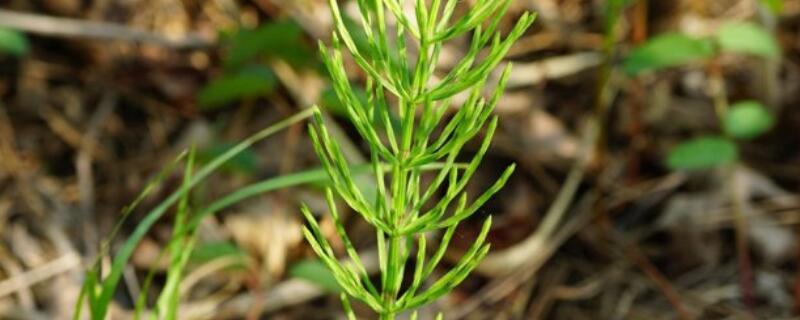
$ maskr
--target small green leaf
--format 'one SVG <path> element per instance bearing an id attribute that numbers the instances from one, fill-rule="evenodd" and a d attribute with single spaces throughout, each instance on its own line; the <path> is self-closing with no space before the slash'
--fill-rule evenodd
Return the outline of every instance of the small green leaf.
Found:
<path id="1" fill-rule="evenodd" d="M 623 67 L 626 72 L 634 75 L 646 71 L 656 70 L 662 68 L 675 66 L 691 62 L 708 58 L 716 54 L 711 40 L 694 38 L 688 36 L 680 33 L 667 33 L 655 37 L 649 40 L 640 47 L 631 52 L 627 58 L 623 61 Z"/>
<path id="2" fill-rule="evenodd" d="M 272 73 L 267 69 L 258 69 L 257 71 L 253 70 L 246 71 L 231 75 L 225 75 L 213 81 L 200 91 L 198 98 L 199 105 L 204 109 L 212 109 L 245 98 L 250 98 L 269 94 L 273 91 L 277 83 L 277 81 Z"/>
<path id="3" fill-rule="evenodd" d="M 724 118 L 724 128 L 727 134 L 735 138 L 746 139 L 752 139 L 768 131 L 774 125 L 774 119 L 762 104 L 756 101 L 745 101 L 734 104 Z"/>
<path id="4" fill-rule="evenodd" d="M 293 20 L 265 24 L 255 29 L 241 29 L 231 37 L 230 42 L 231 46 L 224 60 L 224 65 L 229 69 L 234 69 L 262 57 L 274 57 L 282 59 L 296 66 L 310 66 L 317 63 L 316 52 L 313 47 L 304 41 L 302 28 Z"/>
<path id="5" fill-rule="evenodd" d="M 247 254 L 241 248 L 230 242 L 224 241 L 220 242 L 216 242 L 204 243 L 195 248 L 190 257 L 190 260 L 197 263 L 203 263 L 224 257 L 236 257 L 244 260 Z"/>
<path id="6" fill-rule="evenodd" d="M 780 14 L 783 10 L 784 6 L 783 0 L 761 0 L 761 3 L 769 9 L 772 13 L 776 15 Z"/>
<path id="7" fill-rule="evenodd" d="M 11 29 L 0 27 L 0 55 L 5 54 L 9 54 L 15 56 L 22 56 L 26 54 L 29 50 L 29 44 L 27 39 L 25 35 L 18 31 Z"/>
<path id="8" fill-rule="evenodd" d="M 722 26 L 718 31 L 717 38 L 720 47 L 722 51 L 750 54 L 760 56 L 767 58 L 775 58 L 781 55 L 781 49 L 775 38 L 763 27 L 751 22 L 739 22 L 735 23 L 729 23 Z"/>
<path id="9" fill-rule="evenodd" d="M 350 34 L 357 49 L 362 55 L 375 57 L 379 54 L 373 46 L 372 41 L 363 30 L 360 23 L 346 16 L 342 18 L 344 24 Z M 388 53 L 390 61 L 396 65 L 400 65 L 399 53 L 395 50 L 389 50 Z"/>
<path id="10" fill-rule="evenodd" d="M 308 281 L 323 289 L 333 293 L 339 293 L 341 290 L 335 278 L 330 270 L 320 261 L 315 259 L 316 260 L 306 260 L 296 263 L 290 268 L 289 273 L 292 277 L 303 279 Z"/>
<path id="11" fill-rule="evenodd" d="M 320 101 L 321 106 L 338 115 L 347 115 L 347 108 L 337 95 L 335 91 L 332 87 L 329 87 L 321 94 Z M 363 105 L 367 105 L 367 93 L 362 89 L 358 87 L 353 87 L 353 91 L 358 99 Z"/>
<path id="12" fill-rule="evenodd" d="M 220 169 L 233 173 L 239 173 L 250 174 L 255 173 L 258 167 L 258 157 L 251 149 L 247 149 L 238 154 L 222 165 Z M 229 143 L 219 143 L 199 151 L 198 156 L 198 161 L 202 163 L 207 163 L 219 156 L 226 153 L 235 146 L 235 144 Z"/>
<path id="13" fill-rule="evenodd" d="M 700 137 L 684 142 L 680 144 L 670 152 L 667 161 L 667 165 L 673 169 L 702 169 L 709 168 L 729 163 L 735 161 L 738 156 L 738 150 L 735 144 L 731 141 L 722 137 Z"/>

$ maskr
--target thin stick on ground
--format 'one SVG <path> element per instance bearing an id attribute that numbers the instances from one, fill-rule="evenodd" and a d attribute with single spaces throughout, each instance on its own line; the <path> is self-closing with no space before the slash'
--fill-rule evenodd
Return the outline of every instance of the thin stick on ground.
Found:
<path id="1" fill-rule="evenodd" d="M 680 294 L 664 275 L 643 255 L 635 244 L 631 244 L 626 249 L 626 254 L 647 276 L 659 289 L 667 300 L 673 307 L 677 313 L 678 317 L 683 320 L 688 320 L 693 319 L 681 300 Z"/>
<path id="2" fill-rule="evenodd" d="M 117 40 L 140 43 L 147 43 L 177 49 L 201 48 L 211 46 L 214 42 L 195 33 L 189 33 L 180 38 L 173 38 L 143 30 L 112 23 L 89 21 L 18 12 L 4 9 L 0 9 L 0 27 L 5 27 L 31 33 L 47 36 L 72 37 L 90 38 L 108 40 Z"/>
<path id="3" fill-rule="evenodd" d="M 38 267 L 13 276 L 10 278 L 0 282 L 0 298 L 19 291 L 27 289 L 36 284 L 44 281 L 59 274 L 72 270 L 80 265 L 80 258 L 75 254 L 68 254 Z"/>
<path id="4" fill-rule="evenodd" d="M 749 246 L 747 234 L 747 219 L 742 211 L 743 201 L 744 201 L 739 193 L 736 175 L 736 168 L 739 163 L 734 163 L 729 167 L 724 169 L 725 180 L 730 189 L 730 198 L 735 222 L 736 244 L 736 252 L 742 300 L 748 310 L 752 311 L 754 306 L 753 293 L 752 265 L 749 251 Z M 729 102 L 727 96 L 727 90 L 725 86 L 723 70 L 718 58 L 711 61 L 708 68 L 709 78 L 709 89 L 714 101 L 715 110 L 718 120 L 722 121 L 729 110 Z"/>

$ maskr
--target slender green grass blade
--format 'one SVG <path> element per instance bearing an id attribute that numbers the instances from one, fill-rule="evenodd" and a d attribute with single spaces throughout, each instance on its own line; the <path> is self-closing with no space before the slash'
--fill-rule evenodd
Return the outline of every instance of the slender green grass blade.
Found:
<path id="1" fill-rule="evenodd" d="M 184 185 L 181 189 L 175 192 L 148 213 L 125 242 L 113 260 L 109 275 L 102 282 L 102 288 L 98 298 L 92 310 L 92 319 L 100 320 L 105 318 L 108 308 L 121 277 L 123 269 L 130 258 L 136 246 L 159 218 L 186 193 L 205 179 L 228 160 L 257 142 L 293 124 L 303 120 L 311 116 L 316 108 L 310 108 L 258 132 L 213 160 L 201 168 L 188 184 Z"/>

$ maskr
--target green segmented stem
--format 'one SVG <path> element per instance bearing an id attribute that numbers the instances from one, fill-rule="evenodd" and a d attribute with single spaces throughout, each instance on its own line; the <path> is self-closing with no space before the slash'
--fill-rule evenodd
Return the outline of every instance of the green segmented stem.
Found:
<path id="1" fill-rule="evenodd" d="M 329 0 L 335 28 L 330 49 L 320 43 L 321 54 L 332 80 L 334 90 L 345 106 L 347 118 L 369 147 L 376 193 L 375 199 L 367 199 L 354 178 L 336 140 L 330 136 L 319 113 L 308 129 L 316 152 L 330 178 L 331 186 L 326 195 L 336 231 L 353 263 L 347 267 L 339 263 L 310 211 L 304 207 L 303 212 L 308 221 L 304 233 L 315 252 L 332 272 L 343 290 L 342 301 L 349 318 L 354 318 L 348 297 L 360 300 L 376 311 L 382 319 L 394 319 L 398 313 L 419 308 L 452 291 L 477 265 L 489 250 L 486 238 L 491 225 L 491 216 L 484 221 L 480 234 L 458 263 L 428 287 L 424 285 L 444 255 L 458 224 L 471 216 L 505 184 L 515 168 L 510 165 L 495 183 L 469 204 L 465 188 L 489 148 L 499 120 L 491 115 L 501 96 L 511 69 L 507 66 L 489 99 L 481 97 L 486 81 L 511 47 L 534 21 L 535 15 L 525 12 L 505 38 L 496 30 L 512 0 L 479 0 L 459 18 L 451 22 L 458 0 L 415 0 L 413 14 L 404 13 L 403 0 L 358 0 L 361 28 L 365 40 L 358 44 L 346 24 L 336 0 Z M 334 203 L 337 196 L 376 229 L 380 271 L 380 286 L 373 284 L 347 234 Z M 472 43 L 464 58 L 442 78 L 434 83 L 437 62 L 444 42 L 472 32 Z M 350 83 L 344 64 L 343 47 L 347 50 L 366 75 L 367 104 L 361 101 Z M 486 133 L 477 152 L 463 169 L 455 161 L 463 147 L 484 129 Z M 448 121 L 445 116 L 454 96 L 465 91 L 469 93 L 467 100 Z M 443 236 L 429 258 L 426 233 L 444 229 Z M 441 164 L 427 185 L 422 184 L 422 167 L 437 162 Z M 413 272 L 408 288 L 403 289 L 406 268 Z M 417 49 L 416 59 L 409 58 L 410 47 Z M 415 261 L 412 270 L 409 261 L 412 256 Z M 478 58 L 480 52 L 486 52 L 485 58 Z"/>

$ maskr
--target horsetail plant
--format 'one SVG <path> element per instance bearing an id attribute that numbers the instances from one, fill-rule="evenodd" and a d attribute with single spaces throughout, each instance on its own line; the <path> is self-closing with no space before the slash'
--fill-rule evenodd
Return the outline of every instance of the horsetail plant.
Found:
<path id="1" fill-rule="evenodd" d="M 504 40 L 497 29 L 512 0 L 479 0 L 460 18 L 453 18 L 458 0 L 415 0 L 413 16 L 403 12 L 404 0 L 357 0 L 360 18 L 359 36 L 349 30 L 336 0 L 329 0 L 334 26 L 331 49 L 320 43 L 320 51 L 338 97 L 345 107 L 347 117 L 369 147 L 376 191 L 374 199 L 369 199 L 356 184 L 347 161 L 337 142 L 329 133 L 318 110 L 309 130 L 314 148 L 332 182 L 326 197 L 336 230 L 352 263 L 341 264 L 309 209 L 304 206 L 302 210 L 308 222 L 304 234 L 314 251 L 331 271 L 342 290 L 342 303 L 350 318 L 356 318 L 350 308 L 349 297 L 362 301 L 380 315 L 380 319 L 394 319 L 399 312 L 414 310 L 437 299 L 453 290 L 477 265 L 490 250 L 485 238 L 491 226 L 491 217 L 487 218 L 473 244 L 454 267 L 428 286 L 423 285 L 440 262 L 459 223 L 471 216 L 503 186 L 514 170 L 514 165 L 509 166 L 493 185 L 468 204 L 468 197 L 464 189 L 487 151 L 498 123 L 492 112 L 499 100 L 510 71 L 510 64 L 506 67 L 491 96 L 484 99 L 482 92 L 491 73 L 504 57 L 511 46 L 535 20 L 534 15 L 525 12 Z M 380 268 L 380 285 L 373 283 L 346 232 L 335 205 L 337 196 L 375 228 Z M 472 41 L 465 57 L 440 79 L 434 78 L 444 42 L 469 33 Z M 349 82 L 344 64 L 342 43 L 366 76 L 367 101 L 361 100 Z M 485 133 L 477 154 L 464 166 L 455 162 L 463 146 L 475 137 L 485 126 Z M 445 230 L 436 250 L 429 257 L 425 233 Z M 455 96 L 467 91 L 467 99 L 447 122 L 445 116 Z M 437 162 L 442 164 L 429 183 L 422 184 L 423 167 Z M 407 267 L 413 275 L 410 281 L 403 282 Z M 413 270 L 409 261 L 414 254 Z"/>

